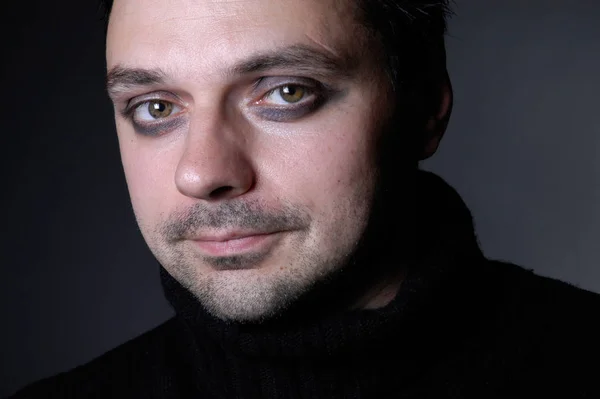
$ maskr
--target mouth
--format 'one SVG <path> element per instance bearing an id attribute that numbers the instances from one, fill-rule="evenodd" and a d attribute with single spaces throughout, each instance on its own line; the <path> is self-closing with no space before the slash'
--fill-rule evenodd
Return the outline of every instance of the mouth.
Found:
<path id="1" fill-rule="evenodd" d="M 240 255 L 250 253 L 262 252 L 267 250 L 279 240 L 282 232 L 278 232 L 262 233 L 259 232 L 255 233 L 230 233 L 218 235 L 208 235 L 193 239 L 194 244 L 198 247 L 203 254 L 212 257 L 220 257 Z"/>

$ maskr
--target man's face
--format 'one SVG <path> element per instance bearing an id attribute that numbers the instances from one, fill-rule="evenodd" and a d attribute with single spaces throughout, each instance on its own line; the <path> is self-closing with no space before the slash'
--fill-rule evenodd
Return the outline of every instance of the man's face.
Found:
<path id="1" fill-rule="evenodd" d="M 115 104 L 117 129 L 124 168 L 137 221 L 149 247 L 168 272 L 194 293 L 209 311 L 222 319 L 255 320 L 274 315 L 320 280 L 343 267 L 355 251 L 370 217 L 377 177 L 376 145 L 382 126 L 391 109 L 389 82 L 378 60 L 378 48 L 362 28 L 353 1 L 335 0 L 116 0 L 111 16 L 107 41 L 107 58 L 110 94 Z"/>

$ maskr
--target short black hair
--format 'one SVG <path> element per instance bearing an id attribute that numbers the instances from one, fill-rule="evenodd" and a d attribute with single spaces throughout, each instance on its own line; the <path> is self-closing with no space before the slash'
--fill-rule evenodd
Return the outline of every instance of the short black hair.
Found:
<path id="1" fill-rule="evenodd" d="M 394 86 L 398 87 L 408 76 L 403 77 L 402 70 L 407 68 L 408 63 L 415 65 L 415 70 L 430 72 L 434 74 L 440 73 L 440 69 L 445 70 L 445 48 L 443 39 L 447 29 L 447 18 L 451 13 L 448 0 L 429 1 L 425 0 L 358 0 L 365 17 L 365 23 L 381 40 L 388 59 L 388 66 Z M 107 23 L 113 4 L 113 0 L 100 0 L 103 15 Z"/>
<path id="2" fill-rule="evenodd" d="M 382 45 L 383 55 L 395 96 L 395 107 L 392 130 L 410 133 L 408 134 L 392 134 L 387 138 L 393 141 L 387 144 L 389 148 L 408 152 L 408 162 L 420 159 L 424 145 L 429 138 L 425 131 L 425 127 L 429 119 L 438 109 L 441 99 L 443 85 L 449 82 L 446 65 L 445 36 L 447 32 L 447 21 L 452 12 L 449 0 L 428 1 L 424 0 L 358 0 L 364 18 L 363 23 L 377 38 Z"/>

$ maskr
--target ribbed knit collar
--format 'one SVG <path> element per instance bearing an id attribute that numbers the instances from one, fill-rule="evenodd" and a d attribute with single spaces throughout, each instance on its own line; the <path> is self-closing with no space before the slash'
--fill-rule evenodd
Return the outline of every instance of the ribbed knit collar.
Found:
<path id="1" fill-rule="evenodd" d="M 456 192 L 440 178 L 428 172 L 419 172 L 416 180 L 417 200 L 416 218 L 419 222 L 415 233 L 416 241 L 414 263 L 408 266 L 408 273 L 395 299 L 385 307 L 374 310 L 349 310 L 320 319 L 304 320 L 296 318 L 292 321 L 285 318 L 258 324 L 226 323 L 209 315 L 192 295 L 175 280 L 161 266 L 161 279 L 167 298 L 174 308 L 186 336 L 197 350 L 195 354 L 189 354 L 193 367 L 220 374 L 212 368 L 221 366 L 204 364 L 197 357 L 225 357 L 239 359 L 254 359 L 262 364 L 284 361 L 327 365 L 333 359 L 353 361 L 382 358 L 389 354 L 393 356 L 402 353 L 405 360 L 413 359 L 410 370 L 415 373 L 419 368 L 417 364 L 426 362 L 428 357 L 425 352 L 431 353 L 450 338 L 455 324 L 468 319 L 473 307 L 473 297 L 483 292 L 477 276 L 483 258 L 476 241 L 470 213 Z M 358 379 L 368 372 L 353 370 Z M 377 385 L 372 379 L 363 383 Z M 379 366 L 369 369 L 377 371 Z"/>

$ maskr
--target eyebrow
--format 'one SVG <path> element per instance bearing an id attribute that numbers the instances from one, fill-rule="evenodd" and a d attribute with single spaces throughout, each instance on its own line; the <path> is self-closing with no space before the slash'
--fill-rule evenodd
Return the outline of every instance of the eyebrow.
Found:
<path id="1" fill-rule="evenodd" d="M 301 44 L 254 55 L 224 70 L 226 76 L 237 76 L 260 73 L 279 68 L 318 75 L 333 75 L 347 77 L 351 74 L 356 65 L 350 56 L 338 56 L 331 52 Z M 106 79 L 106 86 L 109 96 L 113 97 L 121 92 L 138 87 L 150 86 L 163 84 L 166 80 L 167 74 L 159 68 L 146 69 L 142 68 L 133 68 L 117 65 L 108 71 Z"/>
<path id="2" fill-rule="evenodd" d="M 288 47 L 255 55 L 241 62 L 229 69 L 228 73 L 231 75 L 241 75 L 253 73 L 258 73 L 277 68 L 290 69 L 319 74 L 323 74 L 340 73 L 349 74 L 353 65 L 349 56 L 338 56 L 329 51 L 324 51 L 307 45 L 299 44 Z"/>
<path id="3" fill-rule="evenodd" d="M 135 87 L 139 87 L 156 85 L 164 83 L 166 74 L 162 70 L 157 68 L 155 69 L 131 68 L 120 65 L 117 65 L 108 71 L 106 79 L 106 88 L 110 97 L 114 97 L 121 92 L 126 91 Z"/>

